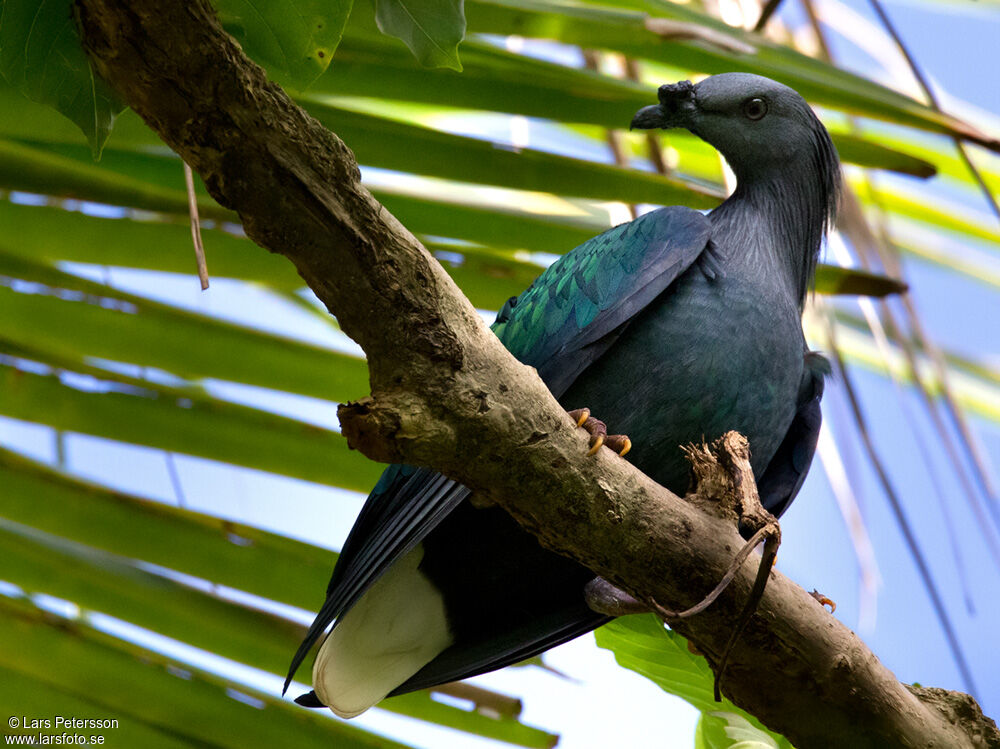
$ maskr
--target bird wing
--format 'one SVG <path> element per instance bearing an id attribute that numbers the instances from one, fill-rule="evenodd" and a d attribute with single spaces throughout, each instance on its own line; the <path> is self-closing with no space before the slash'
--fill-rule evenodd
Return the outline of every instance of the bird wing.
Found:
<path id="1" fill-rule="evenodd" d="M 610 346 L 627 323 L 696 261 L 709 244 L 710 225 L 705 215 L 681 206 L 656 210 L 585 242 L 552 265 L 519 297 L 509 300 L 492 328 L 507 348 L 522 362 L 534 366 L 557 397 Z M 398 465 L 388 467 L 375 486 L 342 549 L 328 587 L 326 600 L 293 658 L 285 683 L 285 690 L 310 649 L 334 619 L 350 609 L 383 572 L 412 549 L 470 493 L 468 489 L 431 470 Z M 529 626 L 524 633 L 512 633 L 511 641 L 456 654 L 452 663 L 432 663 L 436 670 L 442 666 L 453 680 L 523 660 L 600 625 L 606 618 L 582 606 L 571 612 L 564 612 L 548 627 Z M 437 670 L 433 674 L 421 672 L 417 677 L 441 683 Z M 710 257 L 702 268 L 708 275 L 716 272 Z M 407 682 L 406 691 L 416 687 Z"/>
<path id="2" fill-rule="evenodd" d="M 292 659 L 283 689 L 287 690 L 293 676 L 312 646 L 322 635 L 332 621 L 352 607 L 375 581 L 394 563 L 410 551 L 450 512 L 470 494 L 467 488 L 431 470 L 404 465 L 391 465 L 384 472 L 370 494 L 340 553 L 329 584 L 325 601 Z"/>
<path id="3" fill-rule="evenodd" d="M 508 301 L 492 328 L 504 344 L 521 362 L 535 367 L 556 398 L 565 392 L 581 373 L 610 347 L 631 320 L 699 259 L 704 273 L 714 278 L 720 267 L 712 256 L 709 218 L 689 208 L 676 206 L 658 209 L 605 232 L 564 255 L 519 296 Z"/>
<path id="4" fill-rule="evenodd" d="M 824 387 L 824 376 L 830 373 L 830 366 L 824 357 L 814 352 L 806 352 L 805 365 L 797 399 L 797 410 L 783 440 L 758 482 L 758 489 L 762 505 L 776 516 L 780 516 L 789 506 L 801 487 L 811 463 L 817 444 L 822 421 L 820 405 Z"/>

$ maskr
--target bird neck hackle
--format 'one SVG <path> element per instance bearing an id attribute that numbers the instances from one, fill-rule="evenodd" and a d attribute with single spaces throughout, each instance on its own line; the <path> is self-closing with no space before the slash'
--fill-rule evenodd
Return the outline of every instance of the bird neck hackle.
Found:
<path id="1" fill-rule="evenodd" d="M 840 195 L 842 179 L 838 154 L 826 129 L 812 111 L 806 107 L 811 122 L 809 143 L 792 157 L 767 169 L 758 168 L 743 174 L 737 171 L 737 189 L 725 202 L 711 213 L 715 225 L 735 230 L 749 245 L 750 250 L 761 249 L 781 264 L 802 309 L 807 294 L 812 287 L 823 238 L 835 221 Z"/>

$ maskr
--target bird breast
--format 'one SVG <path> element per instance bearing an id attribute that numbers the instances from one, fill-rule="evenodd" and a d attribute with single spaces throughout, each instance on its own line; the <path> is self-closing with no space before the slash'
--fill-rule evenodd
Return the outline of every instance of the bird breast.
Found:
<path id="1" fill-rule="evenodd" d="M 566 408 L 588 407 L 614 432 L 628 434 L 634 445 L 629 459 L 647 474 L 676 493 L 686 492 L 689 470 L 679 446 L 704 439 L 711 440 L 734 428 L 749 438 L 754 471 L 759 477 L 780 443 L 794 415 L 798 388 L 802 374 L 804 346 L 799 313 L 794 301 L 759 276 L 730 273 L 716 280 L 708 280 L 697 268 L 692 268 L 633 320 L 614 346 L 560 398 Z"/>

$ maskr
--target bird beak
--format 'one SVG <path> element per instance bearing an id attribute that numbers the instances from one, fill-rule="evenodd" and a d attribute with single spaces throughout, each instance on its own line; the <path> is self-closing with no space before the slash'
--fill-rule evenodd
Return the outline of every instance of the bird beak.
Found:
<path id="1" fill-rule="evenodd" d="M 665 84 L 658 89 L 659 104 L 645 107 L 639 110 L 634 117 L 630 125 L 630 129 L 646 129 L 687 127 L 696 108 L 695 94 L 694 87 L 690 81 L 684 81 L 674 84 Z"/>

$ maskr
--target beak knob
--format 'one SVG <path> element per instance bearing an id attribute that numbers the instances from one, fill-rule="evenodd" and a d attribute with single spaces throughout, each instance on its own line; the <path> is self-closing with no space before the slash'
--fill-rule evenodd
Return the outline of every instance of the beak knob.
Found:
<path id="1" fill-rule="evenodd" d="M 637 112 L 630 125 L 630 129 L 647 129 L 685 127 L 690 123 L 690 116 L 695 107 L 695 87 L 690 81 L 686 80 L 676 83 L 659 86 L 658 93 L 659 104 L 645 107 Z"/>
<path id="2" fill-rule="evenodd" d="M 688 79 L 677 83 L 661 85 L 658 90 L 658 98 L 662 106 L 669 111 L 676 108 L 679 104 L 689 101 L 693 103 L 694 97 L 694 86 Z"/>

